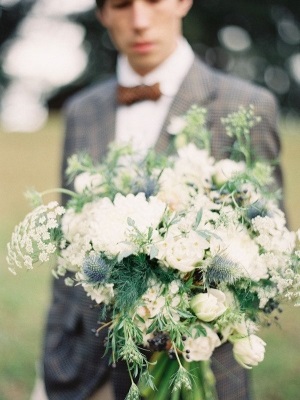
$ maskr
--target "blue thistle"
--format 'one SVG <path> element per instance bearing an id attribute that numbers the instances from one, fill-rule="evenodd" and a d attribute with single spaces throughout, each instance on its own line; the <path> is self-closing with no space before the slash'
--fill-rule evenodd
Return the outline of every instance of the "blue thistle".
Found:
<path id="1" fill-rule="evenodd" d="M 138 179 L 133 183 L 132 188 L 132 192 L 133 194 L 137 194 L 141 192 L 145 193 L 145 197 L 148 198 L 151 196 L 155 195 L 158 191 L 158 186 L 157 179 L 154 179 L 148 176 L 144 176 L 140 178 L 142 179 Z"/>
<path id="2" fill-rule="evenodd" d="M 101 255 L 97 254 L 92 254 L 85 258 L 82 267 L 84 273 L 87 277 L 89 282 L 94 283 L 104 283 L 108 278 L 110 274 L 111 266 Z"/>
<path id="3" fill-rule="evenodd" d="M 205 276 L 205 281 L 209 284 L 207 285 L 220 283 L 233 284 L 239 277 L 239 265 L 227 258 L 217 255 L 212 260 L 206 271 Z"/>
<path id="4" fill-rule="evenodd" d="M 249 219 L 253 219 L 257 217 L 258 216 L 264 217 L 268 215 L 268 211 L 266 207 L 266 204 L 262 201 L 259 200 L 251 204 L 250 205 L 247 210 L 247 216 Z"/>

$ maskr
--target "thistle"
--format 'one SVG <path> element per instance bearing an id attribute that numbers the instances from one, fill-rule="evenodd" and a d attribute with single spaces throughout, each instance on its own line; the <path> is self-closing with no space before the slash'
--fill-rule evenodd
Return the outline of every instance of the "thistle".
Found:
<path id="1" fill-rule="evenodd" d="M 141 192 L 145 193 L 145 195 L 147 199 L 151 196 L 153 196 L 157 194 L 158 190 L 158 184 L 157 179 L 154 179 L 149 176 L 146 175 L 140 178 L 141 179 L 138 178 L 133 182 L 132 187 L 132 192 L 133 194 L 137 194 Z"/>
<path id="2" fill-rule="evenodd" d="M 83 263 L 82 268 L 84 273 L 87 277 L 88 281 L 91 283 L 104 283 L 108 278 L 110 274 L 111 266 L 101 255 L 95 254 L 89 255 L 91 256 L 86 257 Z"/>
<path id="3" fill-rule="evenodd" d="M 220 283 L 234 284 L 234 283 L 239 277 L 239 268 L 238 264 L 227 258 L 218 255 L 213 258 L 206 271 L 205 276 L 205 280 L 208 285 Z"/>
<path id="4" fill-rule="evenodd" d="M 264 201 L 259 201 L 259 200 L 249 205 L 247 210 L 246 213 L 247 213 L 247 217 L 250 219 L 256 218 L 258 216 L 264 217 L 268 214 L 267 205 Z"/>

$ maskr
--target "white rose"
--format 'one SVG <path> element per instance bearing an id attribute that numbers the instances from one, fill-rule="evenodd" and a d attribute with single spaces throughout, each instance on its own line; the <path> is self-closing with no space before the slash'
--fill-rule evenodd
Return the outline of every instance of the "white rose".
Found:
<path id="1" fill-rule="evenodd" d="M 218 186 L 221 186 L 231 179 L 235 174 L 245 171 L 246 167 L 245 163 L 241 161 L 242 162 L 236 162 L 232 160 L 228 159 L 224 159 L 219 161 L 215 164 L 215 168 L 214 181 Z"/>
<path id="2" fill-rule="evenodd" d="M 213 321 L 225 312 L 227 308 L 226 303 L 226 298 L 225 294 L 221 291 L 216 289 L 209 289 L 207 293 L 201 293 L 193 297 L 190 303 L 191 308 L 197 317 L 201 320 L 207 322 Z"/>
<path id="3" fill-rule="evenodd" d="M 77 193 L 83 193 L 84 190 L 88 190 L 96 193 L 95 190 L 96 188 L 98 193 L 99 191 L 99 186 L 101 185 L 102 181 L 102 176 L 99 174 L 91 174 L 88 172 L 84 172 L 76 176 L 76 177 L 74 181 L 74 188 Z"/>
<path id="4" fill-rule="evenodd" d="M 185 273 L 193 270 L 196 266 L 203 258 L 205 253 L 205 249 L 209 247 L 209 245 L 207 241 L 196 233 L 196 232 L 191 231 L 187 237 L 182 237 L 177 240 L 173 238 L 169 239 L 168 236 L 165 241 L 159 244 L 158 248 L 159 252 L 158 258 L 160 259 L 164 258 L 165 263 L 168 267 L 173 268 Z"/>
<path id="5" fill-rule="evenodd" d="M 248 336 L 240 339 L 235 340 L 233 344 L 233 353 L 235 358 L 237 362 L 245 368 L 250 369 L 254 366 L 258 365 L 259 362 L 263 361 L 264 357 L 266 343 L 262 339 L 255 335 L 252 334 Z"/>
<path id="6" fill-rule="evenodd" d="M 192 331 L 192 335 L 185 340 L 184 343 L 183 355 L 186 361 L 192 362 L 193 361 L 198 361 L 209 360 L 215 348 L 221 345 L 221 342 L 218 336 L 212 329 L 205 325 L 206 336 L 202 336 L 196 337 L 197 332 L 195 328 Z"/>

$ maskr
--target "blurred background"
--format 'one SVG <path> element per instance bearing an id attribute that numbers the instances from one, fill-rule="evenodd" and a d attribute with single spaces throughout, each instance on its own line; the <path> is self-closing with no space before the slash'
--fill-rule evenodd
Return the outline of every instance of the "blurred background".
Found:
<path id="1" fill-rule="evenodd" d="M 63 125 L 60 111 L 63 103 L 72 94 L 95 81 L 106 77 L 114 72 L 116 53 L 107 34 L 97 22 L 94 15 L 94 0 L 0 0 L 0 266 L 1 291 L 0 297 L 0 400 L 27 400 L 34 384 L 35 372 L 41 349 L 44 318 L 50 296 L 50 269 L 44 266 L 33 273 L 22 271 L 15 277 L 8 272 L 5 259 L 6 245 L 13 228 L 30 209 L 23 195 L 24 191 L 30 187 L 42 190 L 59 185 L 59 173 Z M 291 229 L 300 227 L 299 193 L 300 143 L 300 7 L 299 0 L 254 0 L 246 2 L 235 0 L 194 0 L 193 8 L 184 22 L 184 33 L 194 49 L 205 62 L 212 66 L 264 86 L 274 93 L 279 102 L 281 111 L 279 123 L 282 140 L 282 163 L 284 172 L 286 206 Z M 257 400 L 294 400 L 299 398 L 300 386 L 300 360 L 299 347 L 300 309 L 285 305 L 281 318 L 262 334 L 268 344 L 266 358 L 261 365 L 253 370 L 253 389 Z"/>

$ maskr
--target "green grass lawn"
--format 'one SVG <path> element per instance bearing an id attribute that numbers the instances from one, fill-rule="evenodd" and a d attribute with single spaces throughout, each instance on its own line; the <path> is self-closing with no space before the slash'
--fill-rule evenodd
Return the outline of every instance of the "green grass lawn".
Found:
<path id="1" fill-rule="evenodd" d="M 59 116 L 54 114 L 45 128 L 38 132 L 27 134 L 5 133 L 0 131 L 0 240 L 0 277 L 1 281 L 0 302 L 0 400 L 28 400 L 34 382 L 35 365 L 40 356 L 44 319 L 50 297 L 50 269 L 43 265 L 33 272 L 22 270 L 15 276 L 8 272 L 5 259 L 6 245 L 15 224 L 19 222 L 30 209 L 23 195 L 26 188 L 35 187 L 38 191 L 58 186 L 62 124 Z M 267 342 L 266 360 L 253 370 L 253 388 L 256 400 L 296 400 L 300 398 L 300 340 L 299 336 L 300 320 L 300 309 L 288 306 L 280 317 L 279 325 L 263 331 L 262 336 Z M 286 202 L 291 228 L 295 229 L 300 226 L 300 210 L 298 205 L 300 137 L 298 130 L 300 121 L 291 121 L 282 124 L 283 140 L 282 164 L 284 169 L 286 192 Z"/>

